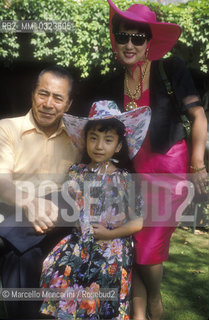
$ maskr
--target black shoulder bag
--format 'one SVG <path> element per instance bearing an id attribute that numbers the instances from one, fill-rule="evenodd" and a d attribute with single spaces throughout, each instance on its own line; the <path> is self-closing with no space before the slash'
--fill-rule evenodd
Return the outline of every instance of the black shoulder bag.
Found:
<path id="1" fill-rule="evenodd" d="M 160 60 L 159 63 L 159 71 L 162 79 L 166 88 L 168 95 L 169 95 L 173 106 L 176 110 L 180 118 L 185 131 L 187 141 L 188 140 L 191 138 L 191 123 L 187 116 L 184 114 L 182 114 L 177 100 L 174 92 L 172 89 L 171 83 L 170 82 L 165 71 L 163 63 L 163 60 Z"/>

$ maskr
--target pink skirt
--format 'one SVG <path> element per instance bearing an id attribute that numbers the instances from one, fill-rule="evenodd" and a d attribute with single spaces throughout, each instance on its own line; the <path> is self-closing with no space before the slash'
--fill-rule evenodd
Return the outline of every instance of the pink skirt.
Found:
<path id="1" fill-rule="evenodd" d="M 144 212 L 145 210 L 144 226 L 142 230 L 134 235 L 135 253 L 135 260 L 137 264 L 150 265 L 160 263 L 168 259 L 170 239 L 178 223 L 178 219 L 184 209 L 184 201 L 188 193 L 186 182 L 188 167 L 188 150 L 185 140 L 178 141 L 166 154 L 151 153 L 149 140 L 149 136 L 147 136 L 142 147 L 134 159 L 135 170 L 140 174 L 142 193 L 144 200 Z"/>

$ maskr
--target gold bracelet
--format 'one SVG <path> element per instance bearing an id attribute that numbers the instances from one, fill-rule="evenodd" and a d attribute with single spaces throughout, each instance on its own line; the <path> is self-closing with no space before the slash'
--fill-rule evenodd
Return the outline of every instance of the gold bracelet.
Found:
<path id="1" fill-rule="evenodd" d="M 190 171 L 194 173 L 201 171 L 207 168 L 206 167 L 206 166 L 200 168 L 196 168 L 192 166 L 190 166 Z"/>

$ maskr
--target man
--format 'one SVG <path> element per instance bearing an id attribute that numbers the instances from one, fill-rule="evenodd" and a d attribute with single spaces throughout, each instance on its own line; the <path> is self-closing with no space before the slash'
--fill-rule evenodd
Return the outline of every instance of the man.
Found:
<path id="1" fill-rule="evenodd" d="M 58 208 L 50 199 L 46 200 L 43 196 L 60 188 L 70 165 L 79 160 L 78 151 L 68 136 L 62 119 L 63 113 L 68 111 L 72 102 L 72 78 L 64 68 L 55 66 L 41 71 L 32 96 L 32 108 L 25 116 L 0 120 L 0 188 L 1 202 L 5 204 L 1 205 L 1 223 L 0 234 L 6 245 L 5 253 L 1 259 L 1 275 L 3 288 L 39 288 L 39 280 L 43 258 L 53 241 L 59 239 L 60 235 L 49 236 L 55 231 L 50 231 L 54 226 L 58 218 Z M 6 301 L 8 318 L 38 318 L 39 302 L 13 302 Z"/>

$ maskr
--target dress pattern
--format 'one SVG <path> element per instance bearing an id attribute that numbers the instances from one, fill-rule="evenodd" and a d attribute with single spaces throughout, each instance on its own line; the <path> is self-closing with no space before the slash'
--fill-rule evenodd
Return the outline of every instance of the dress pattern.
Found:
<path id="1" fill-rule="evenodd" d="M 89 319 L 93 320 L 100 319 L 130 319 L 129 314 L 129 309 L 132 261 L 133 257 L 132 252 L 132 241 L 131 237 L 118 238 L 113 240 L 95 240 L 93 235 L 92 222 L 97 222 L 109 229 L 115 228 L 131 219 L 136 219 L 141 215 L 142 201 L 141 196 L 138 189 L 135 198 L 135 210 L 130 209 L 128 191 L 133 178 L 126 171 L 118 169 L 111 174 L 101 175 L 90 171 L 86 165 L 81 164 L 71 166 L 69 176 L 68 191 L 73 199 L 80 213 L 79 220 L 79 228 L 75 227 L 70 230 L 70 234 L 59 242 L 49 254 L 44 262 L 41 279 L 41 286 L 44 288 L 60 288 L 73 291 L 77 293 L 75 299 L 68 299 L 62 298 L 59 300 L 45 299 L 41 308 L 41 312 L 45 314 L 49 314 L 59 319 Z M 104 289 L 116 289 L 116 299 L 108 300 L 108 298 L 102 299 L 98 296 L 91 299 L 80 297 L 80 293 L 98 293 Z M 90 210 L 86 209 L 85 198 L 91 199 L 88 205 Z M 89 186 L 90 197 L 84 197 Z"/>

